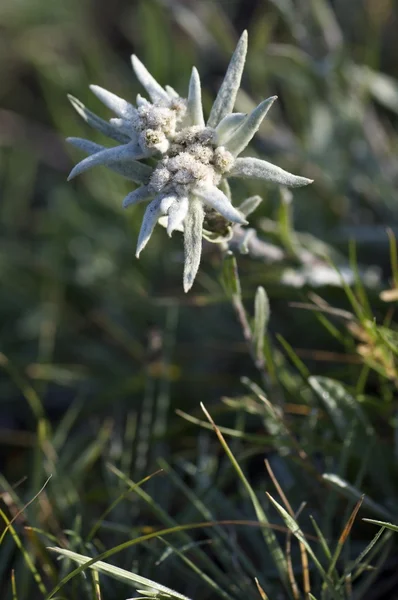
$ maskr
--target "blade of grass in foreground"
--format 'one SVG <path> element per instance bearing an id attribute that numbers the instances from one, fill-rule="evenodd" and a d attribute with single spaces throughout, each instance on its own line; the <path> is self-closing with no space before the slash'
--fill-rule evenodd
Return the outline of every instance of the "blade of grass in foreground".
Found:
<path id="1" fill-rule="evenodd" d="M 165 595 L 180 600 L 190 600 L 189 598 L 169 588 L 151 580 L 131 572 L 106 563 L 102 561 L 98 561 L 94 564 L 88 565 L 94 570 L 106 574 L 114 578 L 134 586 L 138 585 L 147 587 L 151 590 L 155 590 L 161 595 Z M 62 548 L 55 547 L 50 549 L 63 556 L 65 556 L 81 565 L 85 565 L 91 562 L 91 558 Z"/>
<path id="2" fill-rule="evenodd" d="M 291 556 L 291 537 L 292 533 L 289 529 L 287 536 L 286 543 L 286 556 L 289 573 L 289 579 L 293 595 L 295 600 L 299 600 L 300 594 L 296 580 L 294 575 L 294 571 Z M 264 462 L 269 475 L 278 493 L 290 515 L 294 518 L 294 512 L 282 488 L 273 471 L 269 461 L 266 459 Z M 308 571 L 308 560 L 305 548 L 300 542 L 300 553 L 302 561 L 303 585 L 304 591 L 307 595 L 310 590 L 310 583 Z"/>
<path id="3" fill-rule="evenodd" d="M 253 505 L 258 520 L 268 524 L 269 521 L 253 489 L 246 478 L 238 462 L 232 453 L 221 432 L 214 422 L 212 418 L 201 402 L 201 407 L 204 413 L 212 425 L 215 432 L 231 463 L 248 494 Z M 291 597 L 291 591 L 289 583 L 288 568 L 286 559 L 275 535 L 275 533 L 267 529 L 264 532 L 264 538 L 278 570 L 281 580 Z"/>
<path id="4" fill-rule="evenodd" d="M 317 523 L 312 515 L 309 516 L 309 517 L 311 521 L 317 535 L 322 548 L 326 558 L 330 561 L 332 559 L 332 555 L 331 551 L 323 534 Z"/>
<path id="5" fill-rule="evenodd" d="M 377 525 L 381 527 L 386 527 L 384 528 L 389 529 L 395 532 L 398 532 L 398 525 L 392 524 L 392 523 L 375 520 L 367 518 L 364 518 L 363 521 Z"/>
<path id="6" fill-rule="evenodd" d="M 163 524 L 169 527 L 177 532 L 181 531 L 180 540 L 186 545 L 192 541 L 189 535 L 184 532 L 188 527 L 180 529 L 177 522 L 171 517 L 167 513 L 146 491 L 139 487 L 130 479 L 114 466 L 109 465 L 109 469 L 118 477 L 124 481 L 129 486 L 129 490 L 136 494 L 150 506 L 153 512 Z M 222 597 L 226 600 L 232 600 L 227 590 L 230 584 L 228 578 L 214 562 L 210 559 L 208 555 L 197 547 L 193 549 L 196 560 L 202 563 L 222 585 L 220 588 Z"/>
<path id="7" fill-rule="evenodd" d="M 350 576 L 352 580 L 353 578 L 352 576 L 355 570 L 360 571 L 362 566 L 364 568 L 363 560 L 377 543 L 380 538 L 386 529 L 383 526 L 376 534 L 369 544 L 366 547 L 356 559 L 355 561 L 346 568 L 344 573 L 340 580 L 342 582 L 348 576 Z"/>
<path id="8" fill-rule="evenodd" d="M 267 496 L 271 502 L 277 510 L 288 528 L 292 533 L 303 545 L 308 553 L 311 557 L 314 563 L 325 582 L 329 584 L 328 576 L 325 570 L 322 566 L 308 542 L 304 534 L 295 519 L 289 515 L 289 513 L 267 492 Z"/>
<path id="9" fill-rule="evenodd" d="M 278 525 L 273 525 L 264 522 L 262 523 L 244 520 L 220 520 L 222 521 L 210 522 L 191 523 L 167 528 L 146 534 L 132 540 L 131 539 L 108 550 L 89 560 L 65 576 L 53 589 L 46 597 L 46 600 L 49 600 L 72 579 L 77 575 L 85 571 L 93 565 L 122 551 L 131 547 L 159 537 L 195 529 L 202 529 L 207 527 L 211 527 L 215 525 L 238 525 L 242 526 L 271 527 L 276 529 L 285 531 L 285 529 Z M 224 592 L 224 596 L 230 597 Z"/>
<path id="10" fill-rule="evenodd" d="M 238 552 L 239 561 L 236 561 L 236 568 L 240 567 L 239 560 L 244 566 L 248 573 L 255 577 L 257 571 L 246 552 L 245 551 L 239 552 L 239 549 L 231 546 L 231 536 L 221 527 L 216 525 L 209 529 L 209 535 L 214 542 L 218 544 L 218 557 L 223 563 L 225 569 L 229 569 L 231 562 L 231 552 Z M 165 460 L 159 458 L 158 462 L 162 469 L 165 471 L 181 493 L 185 495 L 190 505 L 194 507 L 201 517 L 209 521 L 216 521 L 213 513 L 193 490 L 187 485 L 183 481 Z M 235 585 L 240 585 L 239 576 Z M 265 584 L 261 578 L 261 583 Z"/>
<path id="11" fill-rule="evenodd" d="M 29 553 L 25 548 L 15 529 L 10 521 L 2 510 L 0 508 L 0 515 L 4 521 L 17 547 L 20 551 L 25 561 L 29 571 L 31 572 L 34 579 L 41 593 L 46 597 L 47 591 L 45 585 Z"/>
<path id="12" fill-rule="evenodd" d="M 358 501 L 351 514 L 351 515 L 340 536 L 333 556 L 328 569 L 328 577 L 332 577 L 335 571 L 336 564 L 345 543 L 350 533 L 356 517 L 361 506 L 363 502 L 364 496 L 362 496 Z"/>

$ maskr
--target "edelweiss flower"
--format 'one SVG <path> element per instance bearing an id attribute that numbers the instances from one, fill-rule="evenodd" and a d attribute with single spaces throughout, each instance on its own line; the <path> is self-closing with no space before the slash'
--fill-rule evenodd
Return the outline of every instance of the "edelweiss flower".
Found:
<path id="1" fill-rule="evenodd" d="M 163 88 L 149 73 L 137 57 L 132 56 L 132 65 L 136 75 L 148 94 L 150 101 L 138 95 L 136 106 L 97 86 L 91 86 L 92 90 L 103 103 L 115 113 L 116 117 L 107 122 L 92 113 L 77 99 L 69 97 L 74 107 L 87 123 L 119 143 L 116 147 L 107 148 L 81 138 L 68 138 L 70 142 L 90 155 L 76 165 L 70 175 L 70 179 L 96 165 L 105 165 L 142 186 L 127 195 L 123 202 L 124 207 L 149 201 L 143 220 L 136 251 L 137 258 L 146 245 L 157 222 L 165 225 L 170 236 L 174 230 L 183 231 L 185 252 L 184 271 L 184 291 L 190 290 L 199 267 L 203 236 L 212 241 L 227 240 L 231 223 L 246 224 L 244 205 L 239 210 L 232 205 L 227 178 L 234 177 L 259 179 L 287 186 L 302 186 L 311 183 L 310 179 L 293 175 L 270 163 L 256 158 L 239 158 L 239 154 L 246 148 L 277 96 L 262 101 L 250 114 L 234 113 L 233 110 L 243 71 L 247 49 L 247 33 L 243 32 L 231 60 L 206 124 L 204 120 L 199 73 L 193 67 L 187 99 L 183 99 L 169 86 Z M 152 157 L 157 161 L 154 167 L 143 161 Z"/>

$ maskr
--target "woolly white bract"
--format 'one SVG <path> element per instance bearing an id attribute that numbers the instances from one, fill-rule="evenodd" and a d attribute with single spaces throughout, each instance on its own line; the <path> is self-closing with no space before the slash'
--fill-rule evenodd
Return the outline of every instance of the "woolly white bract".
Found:
<path id="1" fill-rule="evenodd" d="M 291 174 L 272 164 L 256 158 L 239 158 L 239 154 L 244 150 L 256 132 L 276 97 L 266 99 L 249 114 L 233 113 L 236 96 L 239 88 L 247 50 L 247 32 L 243 32 L 231 60 L 206 124 L 204 120 L 199 73 L 193 67 L 187 98 L 182 98 L 169 86 L 163 88 L 150 74 L 136 56 L 132 56 L 132 65 L 138 79 L 145 89 L 150 101 L 138 94 L 135 106 L 98 86 L 91 86 L 91 91 L 117 116 L 108 122 L 91 112 L 78 100 L 69 95 L 72 105 L 87 123 L 117 142 L 116 146 L 109 149 L 82 138 L 68 138 L 69 141 L 90 155 L 75 166 L 70 175 L 70 179 L 94 166 L 104 165 L 141 185 L 124 198 L 123 207 L 149 201 L 144 215 L 136 252 L 137 258 L 149 240 L 157 222 L 165 225 L 170 236 L 174 230 L 183 231 L 185 256 L 183 281 L 185 292 L 191 288 L 199 267 L 203 236 L 213 241 L 224 239 L 211 230 L 209 223 L 222 220 L 226 233 L 231 223 L 246 224 L 245 216 L 249 212 L 232 206 L 226 179 L 231 177 L 254 178 L 294 187 L 310 184 L 311 180 Z M 142 161 L 150 158 L 157 160 L 154 167 Z"/>

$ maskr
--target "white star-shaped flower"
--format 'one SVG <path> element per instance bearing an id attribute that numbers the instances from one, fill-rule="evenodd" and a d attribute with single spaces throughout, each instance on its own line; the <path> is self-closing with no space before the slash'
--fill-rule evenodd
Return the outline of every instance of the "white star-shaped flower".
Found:
<path id="1" fill-rule="evenodd" d="M 169 86 L 163 88 L 149 73 L 136 56 L 132 56 L 132 65 L 137 77 L 150 97 L 149 101 L 138 94 L 136 106 L 97 86 L 91 86 L 92 91 L 117 116 L 107 122 L 90 111 L 77 99 L 69 97 L 74 107 L 87 123 L 119 143 L 115 147 L 107 148 L 81 138 L 68 138 L 70 142 L 90 155 L 76 165 L 70 175 L 70 179 L 96 165 L 104 165 L 141 185 L 123 200 L 124 207 L 149 201 L 144 215 L 136 252 L 137 258 L 150 239 L 157 221 L 166 226 L 169 236 L 175 230 L 183 231 L 185 256 L 183 284 L 186 292 L 191 288 L 199 268 L 203 236 L 216 241 L 223 239 L 206 230 L 206 224 L 219 214 L 227 230 L 230 223 L 247 224 L 245 217 L 249 212 L 234 207 L 228 193 L 227 179 L 233 177 L 259 179 L 287 186 L 297 187 L 309 184 L 312 180 L 292 174 L 268 162 L 255 158 L 239 156 L 249 143 L 275 100 L 276 96 L 264 100 L 250 114 L 234 113 L 233 109 L 240 84 L 247 51 L 247 31 L 239 40 L 206 124 L 203 113 L 200 78 L 196 68 L 192 70 L 187 99 L 183 99 Z M 157 161 L 154 167 L 143 161 L 151 157 Z"/>

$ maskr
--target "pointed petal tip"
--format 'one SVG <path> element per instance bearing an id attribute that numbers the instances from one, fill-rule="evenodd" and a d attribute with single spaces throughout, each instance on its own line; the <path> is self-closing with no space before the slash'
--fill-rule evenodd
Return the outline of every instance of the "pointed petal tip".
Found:
<path id="1" fill-rule="evenodd" d="M 193 283 L 193 281 L 191 282 L 184 281 L 183 284 L 183 288 L 185 293 L 188 293 L 192 287 Z"/>
<path id="2" fill-rule="evenodd" d="M 100 86 L 95 84 L 90 84 L 89 87 L 90 91 L 96 95 L 101 101 L 102 91 L 105 89 Z"/>
<path id="3" fill-rule="evenodd" d="M 80 174 L 80 169 L 78 168 L 80 164 L 79 162 L 71 171 L 67 179 L 68 182 L 75 178 L 76 176 Z"/>
<path id="4" fill-rule="evenodd" d="M 241 213 L 239 211 L 239 218 L 237 217 L 234 222 L 233 220 L 232 223 L 235 223 L 244 226 L 244 225 L 248 225 L 249 223 Z"/>
<path id="5" fill-rule="evenodd" d="M 274 102 L 278 99 L 278 95 L 274 95 L 262 101 L 258 106 L 267 106 L 271 107 Z"/>
<path id="6" fill-rule="evenodd" d="M 300 181 L 300 183 L 298 183 L 296 187 L 303 187 L 312 184 L 314 181 L 315 180 L 304 177 L 299 177 Z"/>
<path id="7" fill-rule="evenodd" d="M 135 72 L 137 67 L 139 68 L 139 66 L 141 63 L 141 62 L 135 54 L 132 54 L 130 58 L 133 69 Z"/>

